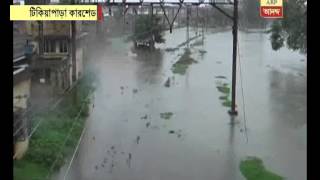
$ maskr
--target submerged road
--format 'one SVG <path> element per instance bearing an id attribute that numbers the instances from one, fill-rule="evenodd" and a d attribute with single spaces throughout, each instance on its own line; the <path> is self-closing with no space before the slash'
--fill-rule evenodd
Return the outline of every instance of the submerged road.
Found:
<path id="1" fill-rule="evenodd" d="M 246 125 L 243 116 L 243 104 L 241 94 L 240 78 L 238 78 L 237 97 L 237 106 L 240 114 L 235 118 L 235 124 L 230 124 L 230 117 L 227 113 L 229 108 L 223 106 L 220 99 L 221 93 L 217 89 L 217 80 L 231 85 L 232 31 L 216 33 L 206 32 L 203 45 L 196 45 L 191 47 L 192 57 L 199 62 L 190 65 L 185 75 L 173 74 L 171 70 L 172 64 L 176 62 L 183 52 L 183 47 L 176 51 L 166 52 L 164 48 L 175 48 L 185 40 L 185 29 L 179 29 L 170 34 L 166 33 L 166 43 L 158 46 L 162 50 L 157 53 L 136 55 L 130 51 L 131 43 L 124 43 L 121 38 L 114 38 L 111 45 L 98 57 L 92 57 L 98 77 L 96 90 L 92 101 L 94 105 L 86 124 L 86 130 L 77 152 L 66 177 L 69 180 L 193 180 L 239 180 L 244 179 L 239 170 L 239 162 L 247 156 L 256 156 L 262 159 L 267 169 L 291 180 L 301 180 L 306 179 L 306 62 L 305 57 L 287 49 L 272 51 L 268 36 L 264 34 L 250 33 L 240 33 L 239 39 L 240 55 L 246 113 Z M 61 171 L 58 178 L 63 179 L 67 165 Z M 168 77 L 172 77 L 169 88 L 164 86 Z M 190 43 L 198 42 L 199 38 Z"/>

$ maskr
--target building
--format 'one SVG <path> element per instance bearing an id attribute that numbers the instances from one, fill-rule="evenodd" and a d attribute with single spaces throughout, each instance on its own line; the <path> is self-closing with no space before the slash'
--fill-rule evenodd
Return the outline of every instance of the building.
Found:
<path id="1" fill-rule="evenodd" d="M 72 46 L 71 21 L 45 21 L 41 22 L 28 22 L 28 33 L 33 39 L 33 43 L 36 44 L 36 53 L 32 58 L 31 62 L 32 80 L 32 102 L 40 105 L 48 103 L 48 100 L 63 93 L 71 87 L 73 83 L 81 77 L 83 73 L 83 44 L 86 44 L 86 38 L 87 33 L 83 32 L 81 26 L 83 22 L 76 22 L 76 56 L 76 60 L 72 61 Z M 75 81 L 72 78 L 73 69 L 75 72 Z M 76 62 L 75 65 L 71 62 Z"/>

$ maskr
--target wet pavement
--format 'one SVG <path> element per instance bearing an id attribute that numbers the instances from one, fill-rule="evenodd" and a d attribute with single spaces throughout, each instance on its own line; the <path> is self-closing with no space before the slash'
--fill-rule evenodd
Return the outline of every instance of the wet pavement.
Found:
<path id="1" fill-rule="evenodd" d="M 196 179 L 207 180 L 211 179 L 224 180 L 244 180 L 239 170 L 239 162 L 247 156 L 256 156 L 262 159 L 267 169 L 291 180 L 306 180 L 306 57 L 286 49 L 273 52 L 267 35 L 255 33 L 240 33 L 239 40 L 241 68 L 245 103 L 246 120 L 244 120 L 240 75 L 238 70 L 237 103 L 239 114 L 234 120 L 235 124 L 230 124 L 231 119 L 227 112 L 229 108 L 222 105 L 220 99 L 221 93 L 216 88 L 218 80 L 230 85 L 231 81 L 232 35 L 231 31 L 216 33 L 206 33 L 203 45 L 191 47 L 192 57 L 199 62 L 189 66 L 185 75 L 172 74 L 171 67 L 183 52 L 183 47 L 176 51 L 164 52 L 165 48 L 175 48 L 186 40 L 185 29 L 176 29 L 172 34 L 166 33 L 166 43 L 158 46 L 161 50 L 154 53 L 135 54 L 130 51 L 131 43 L 126 43 L 118 38 L 112 39 L 112 46 L 107 48 L 101 56 L 94 58 L 94 63 L 98 77 L 97 88 L 92 101 L 94 105 L 87 122 L 85 133 L 66 179 L 75 180 L 89 180 L 93 179 L 102 180 L 110 179 L 115 180 L 192 180 Z M 60 171 L 60 176 L 64 177 L 66 166 Z M 169 77 L 171 86 L 164 86 Z M 170 114 L 165 119 L 163 113 Z M 201 40 L 201 36 L 193 41 Z"/>

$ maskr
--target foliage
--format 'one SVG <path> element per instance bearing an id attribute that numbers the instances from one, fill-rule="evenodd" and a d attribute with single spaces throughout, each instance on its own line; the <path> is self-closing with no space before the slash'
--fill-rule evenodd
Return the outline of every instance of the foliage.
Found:
<path id="1" fill-rule="evenodd" d="M 160 117 L 163 119 L 169 120 L 173 114 L 172 112 L 166 112 L 164 113 L 160 113 Z"/>
<path id="2" fill-rule="evenodd" d="M 155 15 L 151 16 L 152 15 L 139 15 L 136 20 L 135 22 L 135 26 L 133 36 L 130 38 L 134 41 L 150 41 L 158 43 L 164 43 L 165 41 L 165 39 L 163 37 L 163 32 L 165 29 L 163 25 L 162 25 L 160 21 L 161 19 L 160 17 Z"/>
<path id="3" fill-rule="evenodd" d="M 66 158 L 73 150 L 81 134 L 85 120 L 89 112 L 89 101 L 85 99 L 93 88 L 92 86 L 93 78 L 89 73 L 80 80 L 76 87 L 68 94 L 58 106 L 56 110 L 44 112 L 33 117 L 33 121 L 37 122 L 41 121 L 42 122 L 37 130 L 33 135 L 29 145 L 29 149 L 26 154 L 26 156 L 21 160 L 14 161 L 14 175 L 15 179 L 32 179 L 36 178 L 41 179 L 45 179 L 45 177 L 48 173 L 51 167 L 55 170 L 59 169 L 65 162 Z M 81 106 L 83 109 L 82 113 L 78 116 Z"/>
<path id="4" fill-rule="evenodd" d="M 289 1 L 284 1 L 284 18 L 280 20 L 273 22 L 271 29 L 267 32 L 271 33 L 270 38 L 273 50 L 278 50 L 284 46 L 285 42 L 289 49 L 298 50 L 302 53 L 307 54 L 307 11 L 306 0 L 293 0 Z"/>
<path id="5" fill-rule="evenodd" d="M 230 96 L 230 88 L 229 88 L 227 83 L 222 83 L 221 81 L 217 81 L 217 90 L 225 95 L 220 96 L 219 99 L 222 101 L 222 105 L 226 107 L 231 107 L 232 102 L 231 101 L 229 98 Z M 218 76 L 215 78 L 220 78 L 225 76 Z"/>
<path id="6" fill-rule="evenodd" d="M 264 27 L 265 23 L 266 25 L 266 20 L 262 18 L 261 18 L 259 13 L 260 11 L 259 6 L 260 8 L 260 4 L 258 0 L 244 0 L 243 3 L 243 9 L 240 9 L 239 12 L 240 22 L 249 28 L 252 27 L 256 27 L 256 28 L 260 27 Z"/>
<path id="7" fill-rule="evenodd" d="M 254 157 L 248 157 L 247 159 L 240 162 L 240 170 L 241 172 L 247 180 L 281 180 L 284 178 L 280 176 L 265 169 L 265 168 L 261 159 Z"/>

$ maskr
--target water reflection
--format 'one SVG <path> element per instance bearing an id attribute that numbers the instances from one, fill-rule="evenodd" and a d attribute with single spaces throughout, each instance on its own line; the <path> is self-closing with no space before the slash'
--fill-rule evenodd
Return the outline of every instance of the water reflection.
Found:
<path id="1" fill-rule="evenodd" d="M 274 120 L 281 123 L 283 125 L 289 126 L 297 128 L 303 126 L 306 122 L 305 114 L 306 110 L 306 90 L 305 79 L 296 75 L 292 73 L 284 73 L 274 69 L 270 71 L 270 80 L 269 93 L 270 91 L 269 97 L 272 105 L 271 108 L 271 112 L 274 116 Z"/>
<path id="2" fill-rule="evenodd" d="M 227 147 L 226 146 L 227 151 L 226 156 L 227 159 L 226 164 L 226 168 L 227 170 L 226 175 L 227 179 L 231 177 L 233 178 L 231 179 L 236 179 L 237 171 L 237 160 L 235 150 L 236 143 L 235 142 L 235 137 L 236 121 L 234 116 L 232 116 L 230 117 L 229 130 L 229 143 Z"/>
<path id="3" fill-rule="evenodd" d="M 135 60 L 136 60 L 141 63 L 137 68 L 136 72 L 137 78 L 138 83 L 145 84 L 145 83 L 154 84 L 161 82 L 161 71 L 163 64 L 163 52 L 159 49 L 157 49 L 153 51 L 145 51 L 132 49 L 131 51 L 136 54 Z"/>

